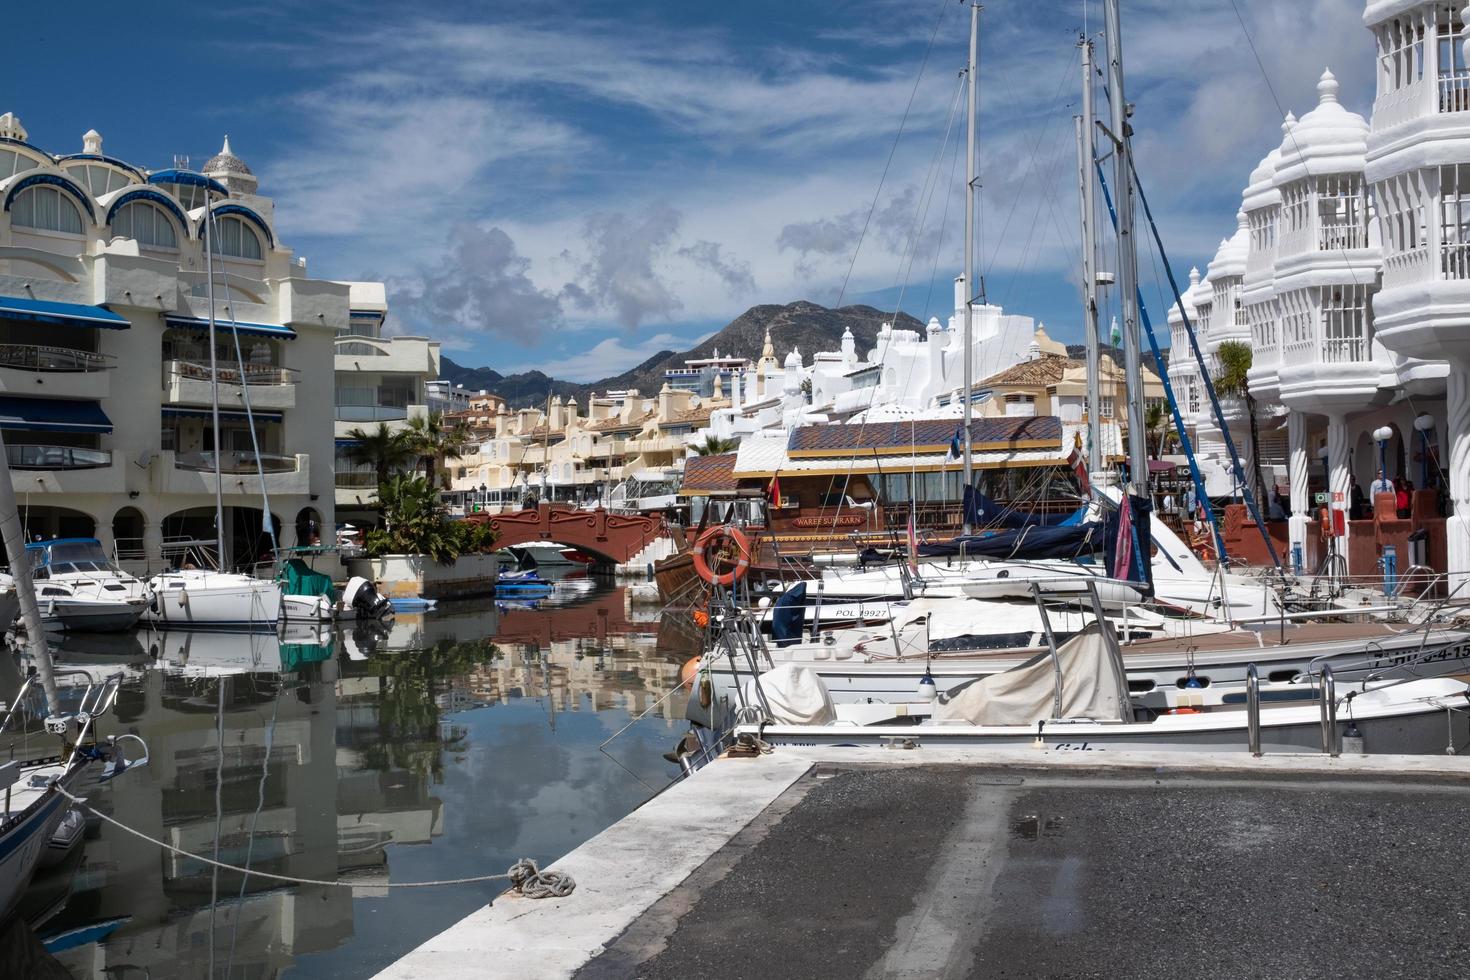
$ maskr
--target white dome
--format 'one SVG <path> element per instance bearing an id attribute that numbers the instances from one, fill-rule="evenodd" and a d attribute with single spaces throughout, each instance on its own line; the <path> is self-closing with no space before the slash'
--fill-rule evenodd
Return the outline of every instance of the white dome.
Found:
<path id="1" fill-rule="evenodd" d="M 1213 260 L 1208 267 L 1207 276 L 1212 279 L 1218 280 L 1230 277 L 1242 277 L 1246 270 L 1246 265 L 1249 252 L 1249 234 L 1244 211 L 1238 211 L 1237 216 L 1237 229 L 1231 237 L 1222 241 Z"/>
<path id="2" fill-rule="evenodd" d="M 1330 70 L 1325 70 L 1318 83 L 1319 103 L 1292 128 L 1284 141 L 1281 159 L 1277 167 L 1275 183 L 1278 188 L 1290 182 L 1310 176 L 1362 172 L 1365 166 L 1369 124 L 1363 117 L 1344 108 L 1337 100 L 1339 85 Z"/>
<path id="3" fill-rule="evenodd" d="M 1275 174 L 1282 157 L 1283 149 L 1281 145 L 1269 152 L 1251 173 L 1242 197 L 1242 209 L 1248 212 L 1279 204 L 1281 199 L 1279 190 L 1275 184 Z M 1296 117 L 1289 111 L 1281 126 L 1284 141 L 1289 138 L 1287 134 L 1297 123 Z"/>
<path id="4" fill-rule="evenodd" d="M 1190 299 L 1196 311 L 1201 307 L 1208 305 L 1212 305 L 1213 299 L 1212 285 L 1207 276 L 1199 281 L 1190 292 Z"/>
<path id="5" fill-rule="evenodd" d="M 797 348 L 793 347 L 786 357 L 783 365 L 788 368 L 799 368 L 801 365 L 801 359 Z"/>
<path id="6" fill-rule="evenodd" d="M 1189 276 L 1190 280 L 1189 287 L 1180 291 L 1184 309 L 1181 314 L 1180 303 L 1174 304 L 1169 311 L 1168 320 L 1169 324 L 1182 324 L 1185 315 L 1192 321 L 1195 315 L 1193 297 L 1200 281 L 1200 273 L 1197 267 L 1192 267 Z"/>

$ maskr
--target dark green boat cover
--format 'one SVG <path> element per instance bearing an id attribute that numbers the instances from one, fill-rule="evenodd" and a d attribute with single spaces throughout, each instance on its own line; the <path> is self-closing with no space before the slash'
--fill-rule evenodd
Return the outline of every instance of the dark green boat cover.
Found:
<path id="1" fill-rule="evenodd" d="M 335 603 L 335 591 L 330 576 L 313 570 L 302 559 L 294 558 L 287 561 L 278 577 L 282 583 L 286 595 L 325 596 Z"/>

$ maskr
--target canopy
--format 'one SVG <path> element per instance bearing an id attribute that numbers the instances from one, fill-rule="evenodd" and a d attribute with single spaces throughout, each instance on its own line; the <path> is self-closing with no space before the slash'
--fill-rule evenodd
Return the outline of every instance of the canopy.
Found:
<path id="1" fill-rule="evenodd" d="M 292 558 L 285 563 L 278 578 L 284 585 L 284 593 L 288 595 L 305 596 L 325 596 L 331 600 L 335 600 L 335 591 L 330 576 L 316 571 L 299 558 Z"/>
<path id="2" fill-rule="evenodd" d="M 81 401 L 10 396 L 0 396 L 0 429 L 13 430 L 60 432 L 107 433 L 112 432 L 112 423 L 97 401 Z"/>
<path id="3" fill-rule="evenodd" d="M 226 332 L 232 328 L 240 334 L 270 337 L 281 340 L 291 340 L 296 338 L 296 332 L 288 326 L 234 321 L 216 316 L 215 326 L 216 332 Z M 184 329 L 205 330 L 209 329 L 209 321 L 205 318 L 165 312 L 162 316 L 167 327 Z"/>
<path id="4" fill-rule="evenodd" d="M 0 316 L 8 319 L 33 321 L 43 323 L 111 329 L 130 329 L 131 323 L 126 318 L 103 307 L 90 305 L 4 296 L 0 298 Z"/>
<path id="5" fill-rule="evenodd" d="M 219 413 L 220 420 L 245 421 L 252 417 L 258 422 L 281 422 L 284 414 L 280 411 L 264 410 L 252 408 L 248 416 L 244 410 L 220 408 Z M 162 416 L 166 418 L 199 418 L 212 419 L 212 407 L 180 407 L 166 406 L 161 409 Z"/>

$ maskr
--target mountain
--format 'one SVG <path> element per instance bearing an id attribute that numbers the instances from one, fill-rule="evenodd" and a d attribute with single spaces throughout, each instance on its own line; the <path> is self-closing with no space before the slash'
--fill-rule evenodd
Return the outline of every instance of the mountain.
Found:
<path id="1" fill-rule="evenodd" d="M 1142 356 L 1140 362 L 1142 366 L 1161 376 L 1167 371 L 1169 360 L 1172 353 L 1171 349 L 1166 348 L 1160 351 L 1162 358 L 1162 370 L 1151 352 L 1145 352 Z M 1120 366 L 1124 365 L 1124 354 L 1121 347 L 1103 343 L 1099 345 L 1100 355 L 1110 357 Z M 1085 360 L 1086 352 L 1086 344 L 1068 344 L 1067 349 L 1068 357 Z"/>
<path id="2" fill-rule="evenodd" d="M 777 357 L 783 359 L 795 345 L 806 362 L 817 351 L 839 349 L 844 329 L 851 329 L 860 356 L 872 347 L 882 322 L 893 322 L 896 329 L 924 330 L 922 322 L 906 314 L 893 315 L 866 305 L 851 305 L 833 310 L 805 300 L 781 306 L 772 304 L 752 307 L 694 348 L 683 352 L 661 351 L 626 372 L 586 384 L 554 380 L 538 370 L 505 376 L 489 368 L 466 368 L 443 356 L 440 376 L 472 390 L 484 389 L 505 398 L 514 407 L 542 405 L 549 390 L 565 398 L 573 395 L 583 400 L 590 392 L 634 388 L 649 396 L 663 387 L 665 370 L 682 366 L 685 360 L 712 356 L 716 348 L 724 355 L 742 355 L 753 361 L 760 357 L 765 332 L 769 328 Z"/>

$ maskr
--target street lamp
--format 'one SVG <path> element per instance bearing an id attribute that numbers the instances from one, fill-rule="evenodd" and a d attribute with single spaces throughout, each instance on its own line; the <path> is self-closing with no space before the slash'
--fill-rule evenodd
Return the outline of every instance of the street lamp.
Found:
<path id="1" fill-rule="evenodd" d="M 1386 451 L 1387 442 L 1395 435 L 1392 427 L 1386 425 L 1380 427 L 1373 432 L 1373 437 L 1378 444 L 1379 452 L 1379 471 L 1381 479 L 1387 480 Z"/>
<path id="2" fill-rule="evenodd" d="M 1434 428 L 1434 420 L 1432 416 L 1426 413 L 1420 413 L 1414 420 L 1413 427 L 1420 434 L 1421 442 L 1421 488 L 1429 488 L 1430 444 L 1430 434 Z"/>

